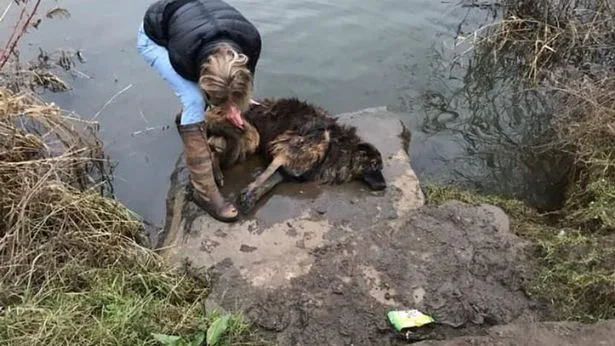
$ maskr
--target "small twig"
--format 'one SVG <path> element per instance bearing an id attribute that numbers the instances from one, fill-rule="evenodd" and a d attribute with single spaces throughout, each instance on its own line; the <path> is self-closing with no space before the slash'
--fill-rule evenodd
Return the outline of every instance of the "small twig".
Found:
<path id="1" fill-rule="evenodd" d="M 74 67 L 73 68 L 72 66 L 71 71 L 77 72 L 76 73 L 84 78 L 88 79 L 92 79 L 92 77 L 79 70 Z"/>
<path id="2" fill-rule="evenodd" d="M 104 159 L 94 159 L 88 156 L 76 156 L 77 154 L 87 152 L 88 148 L 82 148 L 77 150 L 71 151 L 56 157 L 40 159 L 26 161 L 12 162 L 2 162 L 3 168 L 23 166 L 32 165 L 37 165 L 46 163 L 63 162 L 91 162 L 100 161 L 104 162 Z"/>
<path id="3" fill-rule="evenodd" d="M 5 17 L 12 5 L 12 2 L 9 2 L 8 6 L 6 8 L 2 14 L 1 16 L 0 14 L 0 22 L 2 22 L 3 21 Z"/>
<path id="4" fill-rule="evenodd" d="M 31 12 L 23 26 L 13 41 L 14 42 L 6 42 L 11 43 L 10 47 L 4 51 L 1 59 L 0 60 L 0 71 L 9 59 L 10 55 L 14 51 L 17 44 L 27 29 L 37 11 L 40 4 L 42 0 L 37 0 Z M 22 12 L 22 16 L 25 11 L 25 4 Z M 20 19 L 21 21 L 21 16 Z"/>
<path id="5" fill-rule="evenodd" d="M 137 135 L 150 133 L 155 130 L 162 130 L 164 131 L 169 126 L 165 125 L 161 125 L 163 126 L 148 127 L 143 130 L 141 130 L 135 131 L 131 133 L 131 136 L 135 136 Z"/>
<path id="6" fill-rule="evenodd" d="M 155 127 L 148 127 L 143 130 L 136 131 L 131 133 L 131 136 L 139 135 L 143 133 L 149 133 L 157 128 Z"/>
<path id="7" fill-rule="evenodd" d="M 1 63 L 6 60 L 7 60 L 10 55 L 9 48 L 17 33 L 19 25 L 24 17 L 26 12 L 26 9 L 25 4 L 20 13 L 20 15 L 17 21 L 14 26 L 10 36 L 9 37 L 3 49 L 0 53 L 0 63 Z"/>
<path id="8" fill-rule="evenodd" d="M 143 111 L 139 105 L 139 112 L 142 118 L 147 125 L 149 125 L 150 124 L 148 120 L 146 118 L 143 112 Z"/>
<path id="9" fill-rule="evenodd" d="M 106 107 L 116 99 L 114 98 L 116 98 L 129 89 L 134 85 L 131 84 L 121 90 L 108 100 L 103 106 L 94 116 L 91 120 L 95 120 Z"/>

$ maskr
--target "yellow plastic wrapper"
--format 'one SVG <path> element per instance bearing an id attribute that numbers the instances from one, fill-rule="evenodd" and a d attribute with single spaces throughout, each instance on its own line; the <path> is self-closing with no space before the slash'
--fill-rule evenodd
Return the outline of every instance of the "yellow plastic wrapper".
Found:
<path id="1" fill-rule="evenodd" d="M 435 322 L 435 320 L 430 316 L 424 314 L 417 310 L 414 309 L 410 310 L 403 310 L 391 311 L 387 314 L 389 321 L 393 327 L 397 332 L 401 332 L 413 328 L 419 328 L 425 325 Z"/>

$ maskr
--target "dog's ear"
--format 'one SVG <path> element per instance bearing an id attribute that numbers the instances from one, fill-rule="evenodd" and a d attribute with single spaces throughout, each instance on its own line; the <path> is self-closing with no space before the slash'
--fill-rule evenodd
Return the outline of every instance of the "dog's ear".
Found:
<path id="1" fill-rule="evenodd" d="M 358 150 L 366 154 L 379 154 L 379 150 L 373 145 L 371 143 L 365 142 L 360 142 L 357 146 Z"/>
<path id="2" fill-rule="evenodd" d="M 386 187 L 386 180 L 383 175 L 382 170 L 383 166 L 382 161 L 382 157 L 378 149 L 372 144 L 366 142 L 361 142 L 356 146 L 358 147 L 361 166 L 360 179 L 369 186 L 370 189 L 377 191 L 384 190 Z"/>
<path id="3" fill-rule="evenodd" d="M 368 166 L 373 168 L 371 169 L 382 169 L 383 160 L 380 152 L 375 146 L 370 143 L 364 142 L 360 142 L 362 143 L 357 144 L 357 148 L 360 159 L 366 167 Z"/>

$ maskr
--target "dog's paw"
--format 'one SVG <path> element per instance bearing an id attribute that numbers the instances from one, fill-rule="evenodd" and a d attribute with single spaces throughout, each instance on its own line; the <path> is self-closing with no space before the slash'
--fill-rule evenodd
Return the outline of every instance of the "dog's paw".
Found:
<path id="1" fill-rule="evenodd" d="M 245 189 L 243 190 L 242 190 L 238 197 L 238 199 L 237 203 L 240 209 L 243 213 L 247 213 L 249 212 L 255 207 L 256 203 L 256 199 L 254 194 L 252 190 L 250 189 Z"/>

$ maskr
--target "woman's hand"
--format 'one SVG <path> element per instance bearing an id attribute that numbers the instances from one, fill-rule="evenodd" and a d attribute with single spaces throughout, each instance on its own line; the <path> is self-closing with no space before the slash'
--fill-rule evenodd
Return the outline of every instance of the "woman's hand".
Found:
<path id="1" fill-rule="evenodd" d="M 241 129 L 245 128 L 244 127 L 243 118 L 242 120 L 241 114 L 237 108 L 233 105 L 231 105 L 226 113 L 226 119 L 230 122 L 235 126 Z"/>

